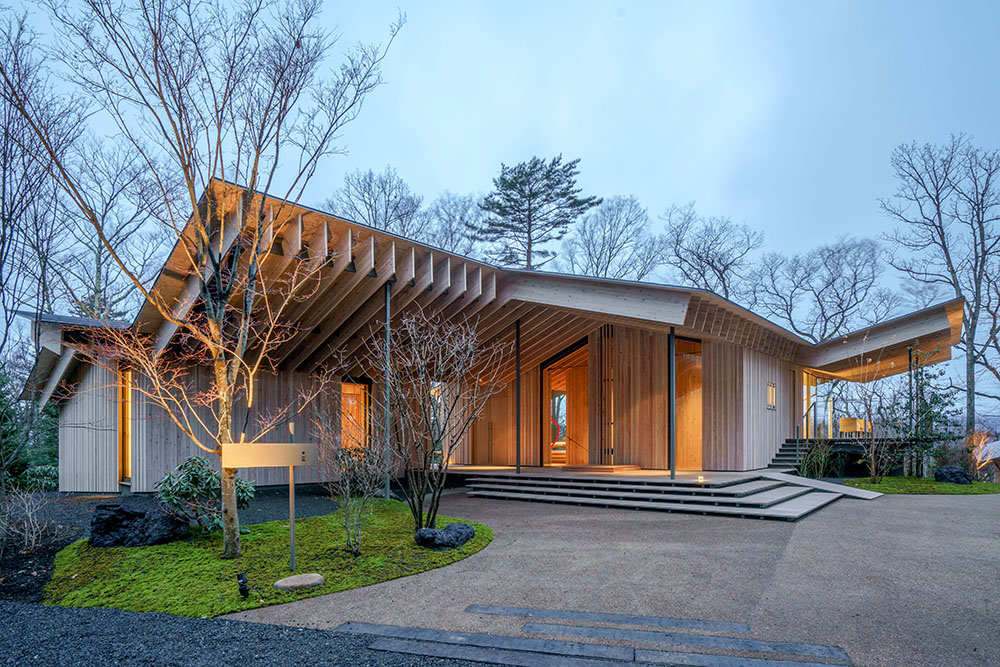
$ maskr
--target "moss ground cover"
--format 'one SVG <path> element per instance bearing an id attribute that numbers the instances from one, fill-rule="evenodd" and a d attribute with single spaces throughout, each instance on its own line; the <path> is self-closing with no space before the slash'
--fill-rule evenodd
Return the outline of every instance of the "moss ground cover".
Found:
<path id="1" fill-rule="evenodd" d="M 846 485 L 858 488 L 889 494 L 918 494 L 967 495 L 993 494 L 1000 493 L 1000 483 L 979 482 L 975 481 L 970 485 L 943 483 L 937 482 L 932 478 L 906 477 L 886 477 L 878 484 L 871 484 L 867 478 L 845 480 Z"/>
<path id="2" fill-rule="evenodd" d="M 296 573 L 318 572 L 326 578 L 326 585 L 304 591 L 282 592 L 271 587 L 275 581 L 289 575 L 288 520 L 254 525 L 242 538 L 242 558 L 235 560 L 223 560 L 221 533 L 198 533 L 184 541 L 148 547 L 95 548 L 85 540 L 72 543 L 56 556 L 54 574 L 45 591 L 46 604 L 85 607 L 112 607 L 136 611 L 156 611 L 188 616 L 212 616 L 281 603 L 364 586 L 414 574 L 456 562 L 484 548 L 494 538 L 490 528 L 472 521 L 476 536 L 457 550 L 433 551 L 417 546 L 413 540 L 412 520 L 406 505 L 393 501 L 379 501 L 366 528 L 361 555 L 355 558 L 347 552 L 339 513 L 296 520 Z M 245 571 L 250 585 L 256 587 L 246 599 L 239 595 L 235 577 Z M 460 520 L 438 516 L 438 528 Z"/>

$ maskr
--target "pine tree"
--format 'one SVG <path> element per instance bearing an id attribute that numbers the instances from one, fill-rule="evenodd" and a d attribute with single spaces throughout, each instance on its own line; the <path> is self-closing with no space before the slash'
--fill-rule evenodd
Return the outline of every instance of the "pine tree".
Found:
<path id="1" fill-rule="evenodd" d="M 561 240 L 569 230 L 569 226 L 585 211 L 601 203 L 601 199 L 596 197 L 579 197 L 580 190 L 576 185 L 578 159 L 563 164 L 561 154 L 547 162 L 537 157 L 511 167 L 501 164 L 501 172 L 493 181 L 494 189 L 479 205 L 489 216 L 480 224 L 470 224 L 470 236 L 492 246 L 491 258 L 503 265 L 518 266 L 531 270 L 539 268 L 554 258 L 555 253 L 543 247 L 548 242 Z"/>

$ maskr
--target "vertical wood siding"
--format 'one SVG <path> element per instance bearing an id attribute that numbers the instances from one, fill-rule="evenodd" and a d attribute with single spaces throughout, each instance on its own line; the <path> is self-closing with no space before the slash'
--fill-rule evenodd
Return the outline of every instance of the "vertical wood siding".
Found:
<path id="1" fill-rule="evenodd" d="M 613 325 L 606 325 L 588 336 L 588 354 L 589 388 L 588 393 L 589 419 L 588 423 L 589 433 L 588 440 L 589 464 L 611 464 L 611 449 L 613 445 L 613 385 L 614 381 L 613 362 Z"/>
<path id="2" fill-rule="evenodd" d="M 118 492 L 118 393 L 117 374 L 103 367 L 81 364 L 74 378 L 75 391 L 59 409 L 59 490 L 65 492 L 85 492 L 108 493 Z"/>
<path id="3" fill-rule="evenodd" d="M 219 457 L 202 449 L 181 431 L 165 412 L 153 404 L 140 393 L 137 386 L 133 406 L 133 468 L 132 491 L 137 492 L 151 492 L 162 477 L 190 456 L 197 455 L 207 458 L 215 469 L 220 469 Z M 308 377 L 298 373 L 284 373 L 280 375 L 261 374 L 255 392 L 255 407 L 248 424 L 247 435 L 252 438 L 256 433 L 254 416 L 266 414 L 294 401 L 297 393 Z M 339 391 L 331 391 L 329 396 L 323 397 L 291 420 L 295 425 L 295 439 L 300 442 L 314 442 L 312 419 L 315 410 L 331 409 L 339 404 Z M 261 486 L 288 484 L 288 468 L 275 468 L 241 469 L 238 476 Z M 194 368 L 190 373 L 199 391 L 207 391 L 211 386 L 211 370 L 206 368 Z M 305 483 L 322 481 L 317 467 L 296 469 L 296 482 Z M 286 426 L 280 426 L 263 439 L 273 442 L 287 442 L 290 437 Z M 234 410 L 234 422 L 237 433 L 247 413 L 245 403 L 239 403 Z M 197 410 L 198 416 L 210 427 L 213 423 L 211 409 L 204 407 Z M 199 427 L 196 431 L 205 444 L 212 446 L 207 432 Z M 135 383 L 148 383 L 148 379 L 137 377 Z"/>
<path id="4" fill-rule="evenodd" d="M 704 341 L 702 346 L 703 406 L 703 442 L 702 465 L 705 470 L 735 471 L 744 470 L 744 395 L 744 365 L 743 361 L 744 349 L 734 344 L 714 341 Z"/>
<path id="5" fill-rule="evenodd" d="M 743 463 L 746 470 L 764 468 L 769 464 L 785 439 L 791 437 L 790 426 L 792 419 L 792 402 L 795 395 L 791 365 L 784 361 L 754 350 L 746 349 L 743 354 L 744 401 L 743 406 L 744 435 L 743 444 Z M 775 410 L 767 409 L 767 388 L 769 381 L 776 385 Z"/>

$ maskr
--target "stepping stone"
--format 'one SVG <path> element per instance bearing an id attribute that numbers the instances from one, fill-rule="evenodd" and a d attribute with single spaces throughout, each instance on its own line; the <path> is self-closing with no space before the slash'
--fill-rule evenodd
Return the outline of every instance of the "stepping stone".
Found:
<path id="1" fill-rule="evenodd" d="M 289 576 L 278 581 L 273 584 L 274 589 L 290 591 L 313 588 L 324 585 L 326 581 L 324 577 L 317 573 L 308 573 Z"/>

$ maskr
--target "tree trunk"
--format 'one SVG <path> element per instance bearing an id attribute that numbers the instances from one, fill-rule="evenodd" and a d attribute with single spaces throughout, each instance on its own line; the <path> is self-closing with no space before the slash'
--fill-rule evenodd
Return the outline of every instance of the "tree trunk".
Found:
<path id="1" fill-rule="evenodd" d="M 240 554 L 240 528 L 235 488 L 236 468 L 222 468 L 221 484 L 223 533 L 223 558 L 238 558 Z"/>
<path id="2" fill-rule="evenodd" d="M 236 468 L 223 468 L 221 478 L 221 496 L 223 531 L 223 558 L 240 558 L 240 529 L 235 486 Z M 215 365 L 218 404 L 219 444 L 220 448 L 226 444 L 232 442 L 232 393 L 228 379 L 227 367 L 224 360 L 217 359 Z M 219 452 L 221 458 L 221 448 Z"/>
<path id="3" fill-rule="evenodd" d="M 966 376 L 966 435 L 970 434 L 975 430 L 976 422 L 975 424 L 976 408 L 975 404 L 976 398 L 975 390 L 976 384 L 976 367 L 974 349 L 976 333 L 976 324 L 970 323 L 966 333 Z"/>

